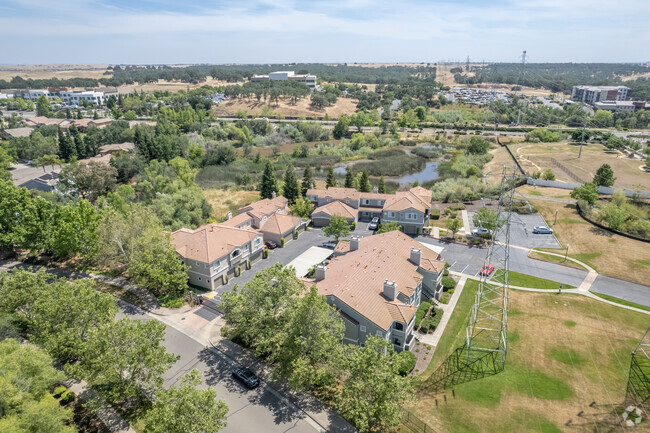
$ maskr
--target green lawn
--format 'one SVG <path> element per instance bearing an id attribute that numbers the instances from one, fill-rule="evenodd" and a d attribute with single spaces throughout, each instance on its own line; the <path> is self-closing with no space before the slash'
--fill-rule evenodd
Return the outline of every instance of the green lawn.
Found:
<path id="1" fill-rule="evenodd" d="M 556 290 L 560 287 L 561 283 L 512 271 L 509 271 L 509 282 L 511 286 L 517 286 L 529 288 L 534 288 L 548 290 Z M 492 281 L 503 283 L 503 271 L 499 269 L 495 271 Z M 562 288 L 567 289 L 576 288 L 566 284 L 562 284 Z"/>
<path id="2" fill-rule="evenodd" d="M 556 256 L 548 254 L 544 254 L 543 252 L 532 250 L 529 254 L 530 258 L 539 260 L 546 261 L 557 264 L 582 270 L 587 270 L 584 266 L 570 260 L 565 261 L 564 257 Z"/>
<path id="3" fill-rule="evenodd" d="M 621 299 L 611 296 L 599 293 L 594 292 L 590 292 L 597 296 L 606 300 L 620 304 L 640 309 L 647 311 L 650 311 L 650 307 Z"/>

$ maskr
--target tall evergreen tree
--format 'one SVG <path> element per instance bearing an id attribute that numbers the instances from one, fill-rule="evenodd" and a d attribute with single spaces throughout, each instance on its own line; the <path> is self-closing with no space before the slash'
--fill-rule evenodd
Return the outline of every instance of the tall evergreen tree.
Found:
<path id="1" fill-rule="evenodd" d="M 378 185 L 378 193 L 386 194 L 386 188 L 385 181 L 383 176 L 381 176 Z"/>
<path id="2" fill-rule="evenodd" d="M 76 149 L 72 140 L 69 133 L 65 133 L 59 128 L 58 132 L 59 152 L 59 157 L 65 161 L 69 161 L 73 157 L 77 157 Z"/>
<path id="3" fill-rule="evenodd" d="M 368 175 L 366 171 L 362 171 L 359 180 L 359 185 L 358 190 L 361 192 L 370 192 L 371 190 L 371 184 L 370 184 Z"/>
<path id="4" fill-rule="evenodd" d="M 314 183 L 314 181 L 312 171 L 310 166 L 306 166 L 304 170 L 302 183 L 302 187 L 301 191 L 303 197 L 306 197 L 307 191 L 307 190 L 311 188 Z"/>
<path id="5" fill-rule="evenodd" d="M 327 188 L 332 187 L 336 187 L 337 183 L 334 171 L 332 166 L 328 167 L 328 172 L 326 180 L 326 186 Z"/>
<path id="6" fill-rule="evenodd" d="M 262 178 L 261 183 L 259 187 L 260 193 L 262 199 L 266 198 L 271 199 L 273 195 L 273 192 L 278 193 L 277 179 L 274 172 L 271 162 L 267 160 L 266 163 Z"/>
<path id="7" fill-rule="evenodd" d="M 291 163 L 287 168 L 285 172 L 283 182 L 284 180 L 283 193 L 284 197 L 288 199 L 289 205 L 293 205 L 300 196 L 300 189 L 293 165 Z"/>
<path id="8" fill-rule="evenodd" d="M 350 169 L 346 170 L 345 184 L 344 183 L 345 188 L 354 188 L 354 177 L 351 171 L 349 170 Z"/>

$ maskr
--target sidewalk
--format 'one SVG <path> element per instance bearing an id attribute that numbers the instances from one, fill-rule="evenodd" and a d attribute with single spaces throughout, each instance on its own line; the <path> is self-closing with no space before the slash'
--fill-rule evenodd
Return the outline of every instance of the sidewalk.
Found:
<path id="1" fill-rule="evenodd" d="M 109 405 L 105 405 L 97 411 L 97 416 L 108 429 L 113 433 L 136 433 L 134 429 Z M 88 387 L 86 382 L 71 379 L 65 382 L 66 386 L 70 389 L 82 400 L 87 401 L 97 398 L 97 394 L 92 389 Z"/>

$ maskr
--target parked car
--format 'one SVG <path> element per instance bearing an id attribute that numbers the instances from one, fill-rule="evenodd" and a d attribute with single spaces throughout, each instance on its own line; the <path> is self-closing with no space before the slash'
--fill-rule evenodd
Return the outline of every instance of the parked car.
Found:
<path id="1" fill-rule="evenodd" d="M 379 223 L 379 219 L 378 217 L 374 217 L 369 224 L 368 227 L 369 230 L 377 230 Z"/>
<path id="2" fill-rule="evenodd" d="M 533 228 L 533 233 L 538 234 L 552 234 L 554 230 L 546 226 L 537 226 Z"/>
<path id="3" fill-rule="evenodd" d="M 325 242 L 327 243 L 323 243 L 322 246 L 323 248 L 334 249 L 336 246 L 336 244 L 329 242 Z"/>
<path id="4" fill-rule="evenodd" d="M 265 241 L 265 246 L 269 249 L 274 249 L 278 247 L 277 243 L 276 243 L 273 241 L 267 241 L 266 243 Z"/>
<path id="5" fill-rule="evenodd" d="M 490 235 L 491 233 L 491 231 L 487 229 L 482 227 L 477 227 L 479 228 L 475 228 L 471 231 L 473 235 L 481 236 L 486 235 Z"/>
<path id="6" fill-rule="evenodd" d="M 259 378 L 249 369 L 245 367 L 239 367 L 232 371 L 233 378 L 234 377 L 241 382 L 250 389 L 253 389 L 260 385 Z"/>
<path id="7" fill-rule="evenodd" d="M 486 265 L 484 265 L 480 271 L 480 275 L 483 276 L 487 276 L 491 275 L 494 271 L 495 270 L 495 266 L 490 264 Z"/>

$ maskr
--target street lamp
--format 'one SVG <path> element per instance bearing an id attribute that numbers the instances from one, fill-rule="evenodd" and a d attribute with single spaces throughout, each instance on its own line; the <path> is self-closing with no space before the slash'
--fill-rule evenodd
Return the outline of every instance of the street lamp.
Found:
<path id="1" fill-rule="evenodd" d="M 565 255 L 564 262 L 566 262 L 568 254 L 568 250 L 570 246 L 570 244 L 567 244 L 566 246 L 566 250 Z"/>

